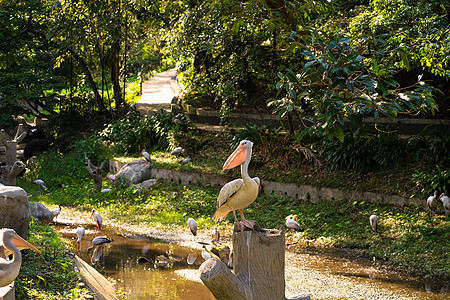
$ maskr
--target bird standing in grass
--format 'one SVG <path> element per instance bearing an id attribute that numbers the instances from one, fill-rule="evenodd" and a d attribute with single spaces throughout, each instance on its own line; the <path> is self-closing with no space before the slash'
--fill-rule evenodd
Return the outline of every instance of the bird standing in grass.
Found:
<path id="1" fill-rule="evenodd" d="M 44 181 L 40 179 L 37 179 L 32 182 L 40 187 L 39 188 L 44 190 L 48 188 L 44 185 Z"/>
<path id="2" fill-rule="evenodd" d="M 288 218 L 286 221 L 286 226 L 292 230 L 301 231 L 303 231 L 298 222 L 298 218 L 297 215 L 295 215 L 291 218 Z"/>
<path id="3" fill-rule="evenodd" d="M 62 207 L 61 205 L 58 206 L 60 207 L 52 211 L 52 213 L 55 219 L 55 223 L 57 222 L 57 218 L 60 213 L 61 213 Z"/>
<path id="4" fill-rule="evenodd" d="M 94 209 L 93 208 L 91 215 L 91 216 L 96 224 L 97 229 L 100 230 L 102 229 L 102 218 L 100 214 Z"/>
<path id="5" fill-rule="evenodd" d="M 32 245 L 18 235 L 13 229 L 4 228 L 0 230 L 0 248 L 2 248 L 2 255 L 5 250 L 12 252 L 13 258 L 10 260 L 6 259 L 6 254 L 4 258 L 0 256 L 0 288 L 8 285 L 13 282 L 18 275 L 19 274 L 22 261 L 22 255 L 19 249 L 31 249 L 40 253 L 40 251 Z"/>
<path id="6" fill-rule="evenodd" d="M 427 205 L 430 211 L 430 217 L 433 217 L 435 214 L 436 208 L 437 210 L 437 205 L 438 201 L 444 194 L 442 193 L 439 197 L 437 196 L 438 192 L 436 191 L 435 190 L 433 196 L 428 197 L 427 201 Z"/>
<path id="7" fill-rule="evenodd" d="M 369 222 L 373 232 L 377 232 L 378 222 L 378 217 L 374 214 L 369 217 Z"/>
<path id="8" fill-rule="evenodd" d="M 176 147 L 171 153 L 171 155 L 175 155 L 175 156 L 179 157 L 180 155 L 185 153 L 185 149 L 184 149 L 181 147 Z"/>
<path id="9" fill-rule="evenodd" d="M 196 221 L 192 218 L 189 218 L 187 222 L 191 232 L 195 237 L 197 234 L 197 229 L 198 229 Z"/>
<path id="10" fill-rule="evenodd" d="M 450 197 L 446 195 L 443 193 L 440 198 L 440 199 L 442 202 L 444 207 L 446 219 L 447 218 L 449 217 L 450 209 Z"/>

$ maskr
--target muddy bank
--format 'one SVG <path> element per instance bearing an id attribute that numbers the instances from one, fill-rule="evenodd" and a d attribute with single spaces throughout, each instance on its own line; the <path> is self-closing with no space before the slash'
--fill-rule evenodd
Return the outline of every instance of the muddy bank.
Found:
<path id="1" fill-rule="evenodd" d="M 312 299 L 426 299 L 434 300 L 441 299 L 450 299 L 449 286 L 444 284 L 430 284 L 410 278 L 385 273 L 372 266 L 373 262 L 364 258 L 360 258 L 342 254 L 313 251 L 307 251 L 302 248 L 295 250 L 295 244 L 286 248 L 285 276 L 286 280 L 286 296 L 301 293 L 309 293 Z M 194 239 L 188 228 L 161 228 L 139 225 L 121 224 L 108 220 L 104 220 L 104 225 L 108 227 L 114 227 L 122 231 L 157 239 L 196 249 L 201 249 L 199 242 L 209 243 L 211 239 L 211 229 L 199 230 L 198 236 Z M 67 208 L 58 218 L 59 222 L 76 225 L 85 224 L 93 224 L 87 213 Z M 196 271 L 190 270 L 179 270 L 179 274 L 191 280 L 198 280 Z M 221 230 L 221 242 L 231 244 L 231 228 L 226 231 Z M 295 243 L 295 238 L 287 236 L 288 244 Z"/>

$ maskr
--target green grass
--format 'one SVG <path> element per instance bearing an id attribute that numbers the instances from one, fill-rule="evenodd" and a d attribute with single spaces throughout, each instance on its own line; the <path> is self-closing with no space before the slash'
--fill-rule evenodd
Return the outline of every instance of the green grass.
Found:
<path id="1" fill-rule="evenodd" d="M 23 259 L 19 276 L 15 279 L 16 289 L 16 299 L 68 299 L 83 299 L 89 294 L 86 289 L 78 287 L 78 275 L 74 270 L 74 264 L 67 251 L 68 244 L 60 238 L 50 226 L 35 224 L 33 221 L 30 226 L 30 232 L 28 241 L 41 251 L 41 254 L 31 250 L 26 250 L 22 251 Z"/>

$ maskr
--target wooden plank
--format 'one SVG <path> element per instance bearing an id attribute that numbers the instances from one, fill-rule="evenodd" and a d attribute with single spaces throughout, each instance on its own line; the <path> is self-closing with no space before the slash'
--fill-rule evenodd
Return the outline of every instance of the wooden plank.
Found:
<path id="1" fill-rule="evenodd" d="M 114 286 L 101 274 L 82 259 L 75 254 L 75 263 L 79 270 L 84 282 L 94 294 L 95 299 L 104 300 L 119 300 L 116 294 Z"/>

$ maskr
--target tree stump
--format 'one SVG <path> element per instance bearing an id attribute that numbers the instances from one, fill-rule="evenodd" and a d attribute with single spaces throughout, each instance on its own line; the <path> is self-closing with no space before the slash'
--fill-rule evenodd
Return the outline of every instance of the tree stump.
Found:
<path id="1" fill-rule="evenodd" d="M 86 153 L 84 153 L 87 164 L 86 168 L 91 177 L 93 178 L 94 182 L 94 189 L 100 191 L 102 187 L 102 182 L 103 178 L 102 169 L 104 165 L 104 162 L 101 163 L 100 167 L 98 167 L 92 164 Z"/>
<path id="2" fill-rule="evenodd" d="M 227 266 L 218 259 L 212 258 L 204 262 L 200 267 L 201 279 L 215 297 L 220 300 L 285 300 L 285 278 L 284 274 L 285 258 L 285 234 L 284 229 L 278 230 L 270 230 L 262 229 L 260 232 L 254 231 L 233 232 L 233 254 L 234 274 L 229 270 Z M 305 300 L 310 299 L 309 295 L 301 294 L 287 299 Z"/>
<path id="3" fill-rule="evenodd" d="M 23 124 L 19 124 L 16 134 L 14 139 L 8 140 L 5 132 L 2 128 L 0 135 L 0 142 L 4 145 L 5 149 L 5 165 L 0 167 L 0 182 L 6 185 L 12 186 L 16 185 L 16 178 L 22 171 L 26 166 L 21 162 L 17 158 L 17 145 L 23 140 L 27 133 L 23 132 Z"/>

